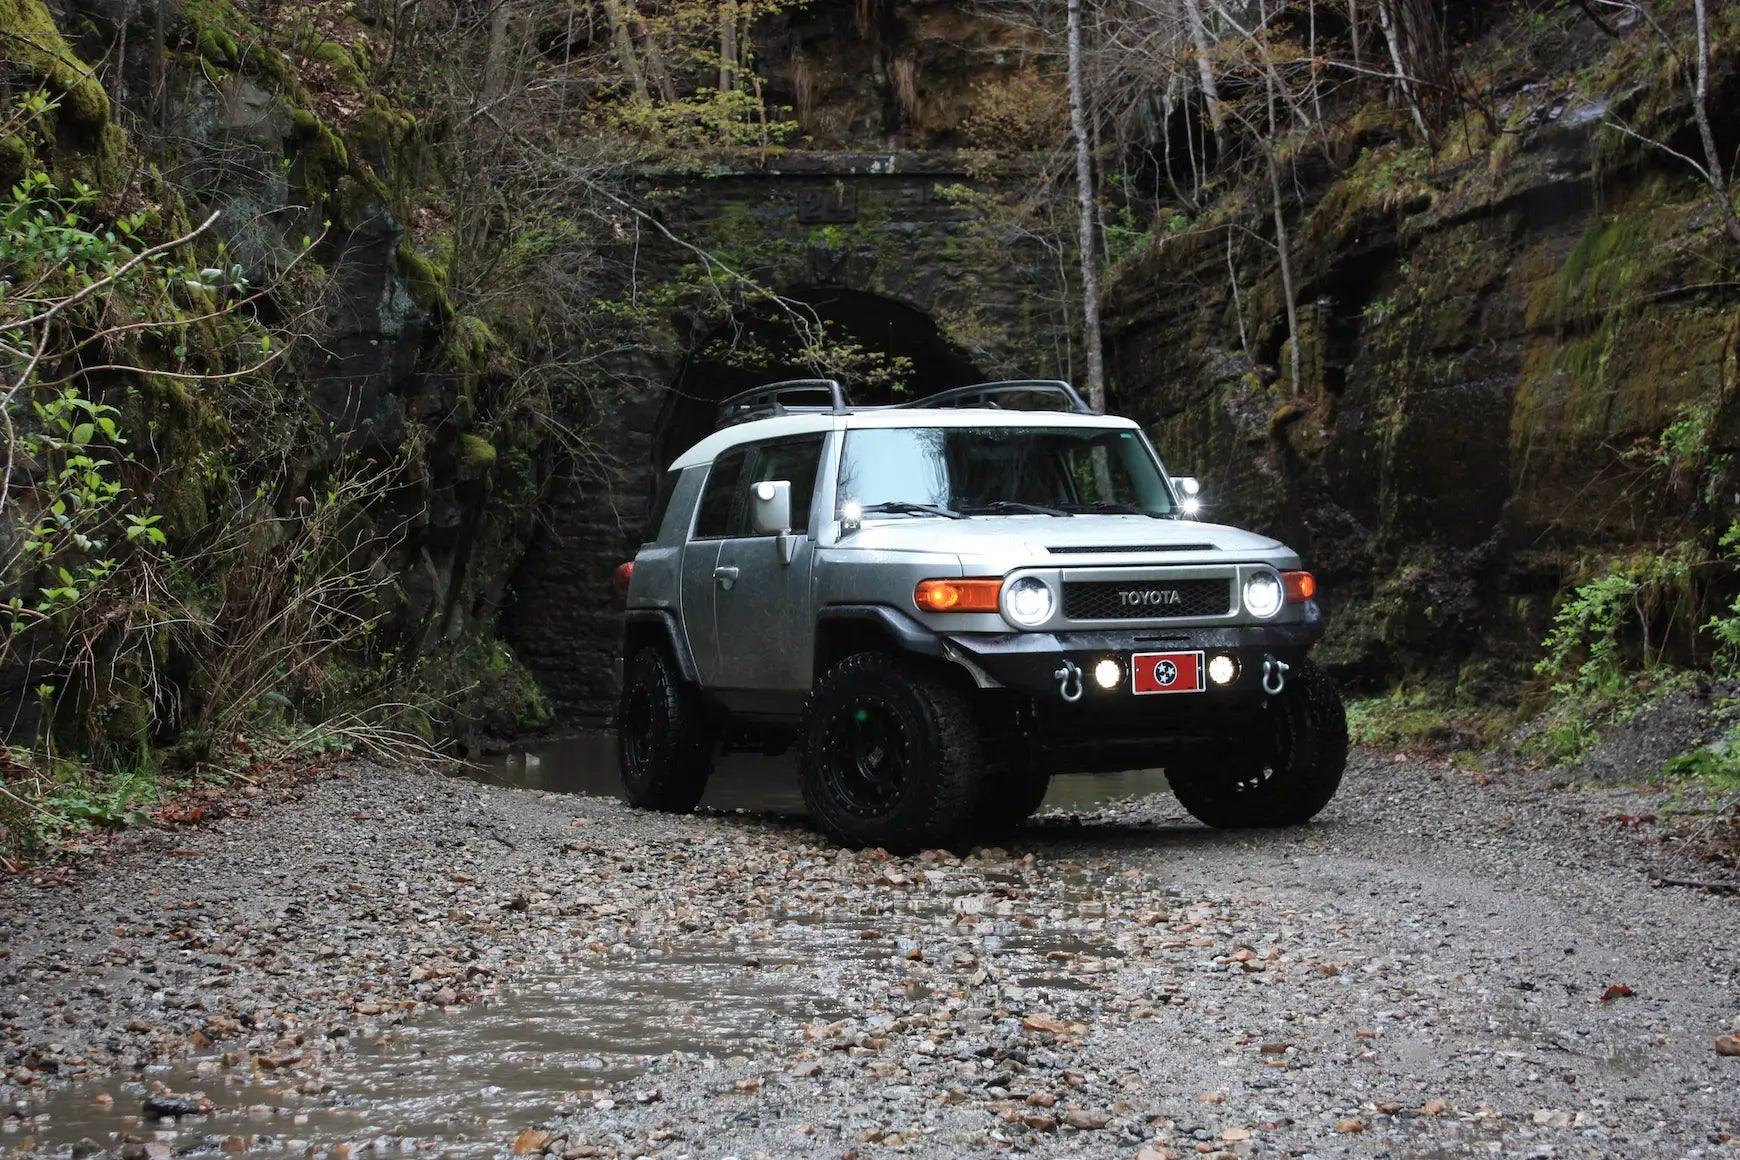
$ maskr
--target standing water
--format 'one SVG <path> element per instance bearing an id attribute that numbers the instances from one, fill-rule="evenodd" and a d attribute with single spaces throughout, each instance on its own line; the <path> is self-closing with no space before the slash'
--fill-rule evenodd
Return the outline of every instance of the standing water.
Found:
<path id="1" fill-rule="evenodd" d="M 840 1018 L 838 991 L 814 968 L 817 963 L 848 964 L 889 954 L 883 944 L 863 939 L 866 925 L 916 931 L 978 914 L 995 875 L 982 871 L 946 888 L 907 892 L 872 889 L 863 909 L 839 911 L 796 903 L 779 909 L 768 938 L 753 947 L 755 970 L 745 970 L 746 947 L 704 934 L 655 946 L 623 946 L 574 970 L 519 977 L 489 1002 L 421 1015 L 404 1023 L 339 1031 L 313 1074 L 261 1072 L 250 1059 L 212 1050 L 172 1064 L 62 1089 L 31 1107 L 0 1141 L 0 1154 L 77 1156 L 132 1140 L 133 1154 L 160 1156 L 245 1151 L 247 1155 L 294 1156 L 397 1152 L 449 1156 L 499 1155 L 518 1130 L 547 1119 L 564 1101 L 588 1100 L 593 1089 L 638 1076 L 652 1061 L 678 1054 L 715 1058 L 772 1051 L 798 1024 Z M 493 784 L 543 792 L 620 796 L 614 740 L 592 733 L 518 750 L 470 768 L 468 775 Z M 804 811 L 793 757 L 732 756 L 719 761 L 702 809 L 800 817 Z M 1056 961 L 1109 950 L 1011 913 L 995 920 L 983 943 L 1014 969 L 1011 980 L 1042 989 L 1074 987 Z M 1115 776 L 1055 778 L 1046 807 L 1072 810 L 1166 789 L 1163 775 L 1152 771 Z M 154 1089 L 204 1093 L 214 1107 L 208 1115 L 153 1121 L 142 1115 L 142 1104 Z M 1099 887 L 1058 883 L 1063 897 L 1098 897 Z"/>
<path id="2" fill-rule="evenodd" d="M 614 737 L 606 733 L 591 733 L 544 742 L 490 758 L 473 768 L 470 774 L 491 784 L 544 791 L 622 797 Z M 795 755 L 780 756 L 734 755 L 719 759 L 702 803 L 704 809 L 798 816 L 804 813 Z M 1167 792 L 1164 774 L 1156 769 L 1108 775 L 1054 777 L 1043 809 L 1088 810 L 1109 800 Z"/>

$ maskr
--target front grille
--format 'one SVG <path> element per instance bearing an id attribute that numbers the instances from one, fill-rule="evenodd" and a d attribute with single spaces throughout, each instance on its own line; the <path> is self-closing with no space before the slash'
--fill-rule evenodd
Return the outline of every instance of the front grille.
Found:
<path id="1" fill-rule="evenodd" d="M 1137 554 L 1179 552 L 1212 551 L 1217 550 L 1213 544 L 1181 544 L 1160 545 L 1120 545 L 1098 546 L 1052 545 L 1047 547 L 1047 551 L 1052 554 Z"/>
<path id="2" fill-rule="evenodd" d="M 1065 582 L 1063 586 L 1063 610 L 1066 618 L 1078 621 L 1144 619 L 1174 619 L 1224 616 L 1232 610 L 1233 583 L 1230 578 L 1210 579 L 1101 581 Z"/>

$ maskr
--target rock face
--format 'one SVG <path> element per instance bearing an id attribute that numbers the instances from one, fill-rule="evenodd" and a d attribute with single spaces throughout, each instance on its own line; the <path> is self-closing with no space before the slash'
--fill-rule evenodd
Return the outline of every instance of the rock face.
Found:
<path id="1" fill-rule="evenodd" d="M 1201 474 L 1216 517 L 1269 530 L 1294 544 L 1321 575 L 1334 623 L 1324 653 L 1345 675 L 1375 681 L 1411 674 L 1462 675 L 1476 692 L 1521 676 L 1562 587 L 1612 560 L 1699 551 L 1727 521 L 1718 472 L 1733 441 L 1738 315 L 1708 275 L 1723 259 L 1707 191 L 1684 166 L 1603 126 L 1611 115 L 1677 140 L 1690 118 L 1683 91 L 1592 33 L 1563 64 L 1589 70 L 1572 82 L 1509 86 L 1496 114 L 1509 133 L 1472 137 L 1461 161 L 1434 161 L 1406 142 L 1352 129 L 1329 147 L 1329 165 L 1305 166 L 1303 204 L 1291 208 L 1303 381 L 1294 391 L 1279 270 L 1272 246 L 1239 230 L 1196 225 L 1158 244 L 1124 270 L 1107 294 L 1115 405 L 1149 423 L 1173 470 Z M 1730 59 L 1710 97 L 1731 146 L 1740 94 Z M 1693 619 L 1681 612 L 1671 629 L 1684 634 Z"/>

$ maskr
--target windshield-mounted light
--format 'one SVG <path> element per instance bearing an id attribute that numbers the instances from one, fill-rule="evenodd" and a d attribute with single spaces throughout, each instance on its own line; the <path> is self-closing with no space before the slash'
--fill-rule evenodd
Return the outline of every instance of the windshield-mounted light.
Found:
<path id="1" fill-rule="evenodd" d="M 864 514 L 862 503 L 855 499 L 844 501 L 840 509 L 840 518 L 843 531 L 852 531 L 857 529 L 861 526 Z"/>
<path id="2" fill-rule="evenodd" d="M 1038 627 L 1051 619 L 1056 603 L 1052 588 L 1038 577 L 1026 576 L 1006 585 L 1003 590 L 1003 614 L 1016 627 L 1029 629 Z"/>

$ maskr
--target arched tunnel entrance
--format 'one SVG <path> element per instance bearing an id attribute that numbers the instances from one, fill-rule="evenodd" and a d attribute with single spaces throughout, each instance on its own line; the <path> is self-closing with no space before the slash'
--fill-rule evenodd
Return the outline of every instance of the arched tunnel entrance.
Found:
<path id="1" fill-rule="evenodd" d="M 830 376 L 840 379 L 856 402 L 870 404 L 890 403 L 981 380 L 973 361 L 945 338 L 934 319 L 924 311 L 875 293 L 831 287 L 803 287 L 786 296 L 814 313 L 831 367 Z M 804 357 L 799 326 L 786 309 L 768 304 L 734 318 L 697 342 L 677 373 L 664 405 L 654 445 L 650 480 L 689 447 L 713 430 L 717 404 L 731 395 L 767 382 L 818 376 L 816 363 Z"/>
<path id="2" fill-rule="evenodd" d="M 624 399 L 613 413 L 605 442 L 616 440 L 605 480 L 570 478 L 551 494 L 547 512 L 516 572 L 502 623 L 508 639 L 548 696 L 560 727 L 602 723 L 613 711 L 616 694 L 615 662 L 620 633 L 621 602 L 610 586 L 611 571 L 633 553 L 657 478 L 678 455 L 713 430 L 717 404 L 729 395 L 769 381 L 816 376 L 816 367 L 801 357 L 799 334 L 786 311 L 764 306 L 738 312 L 731 322 L 693 339 L 667 390 Z M 882 295 L 828 286 L 810 286 L 789 291 L 787 298 L 805 304 L 820 323 L 838 376 L 859 403 L 886 403 L 980 380 L 979 368 L 944 336 L 934 319 L 924 311 Z"/>

